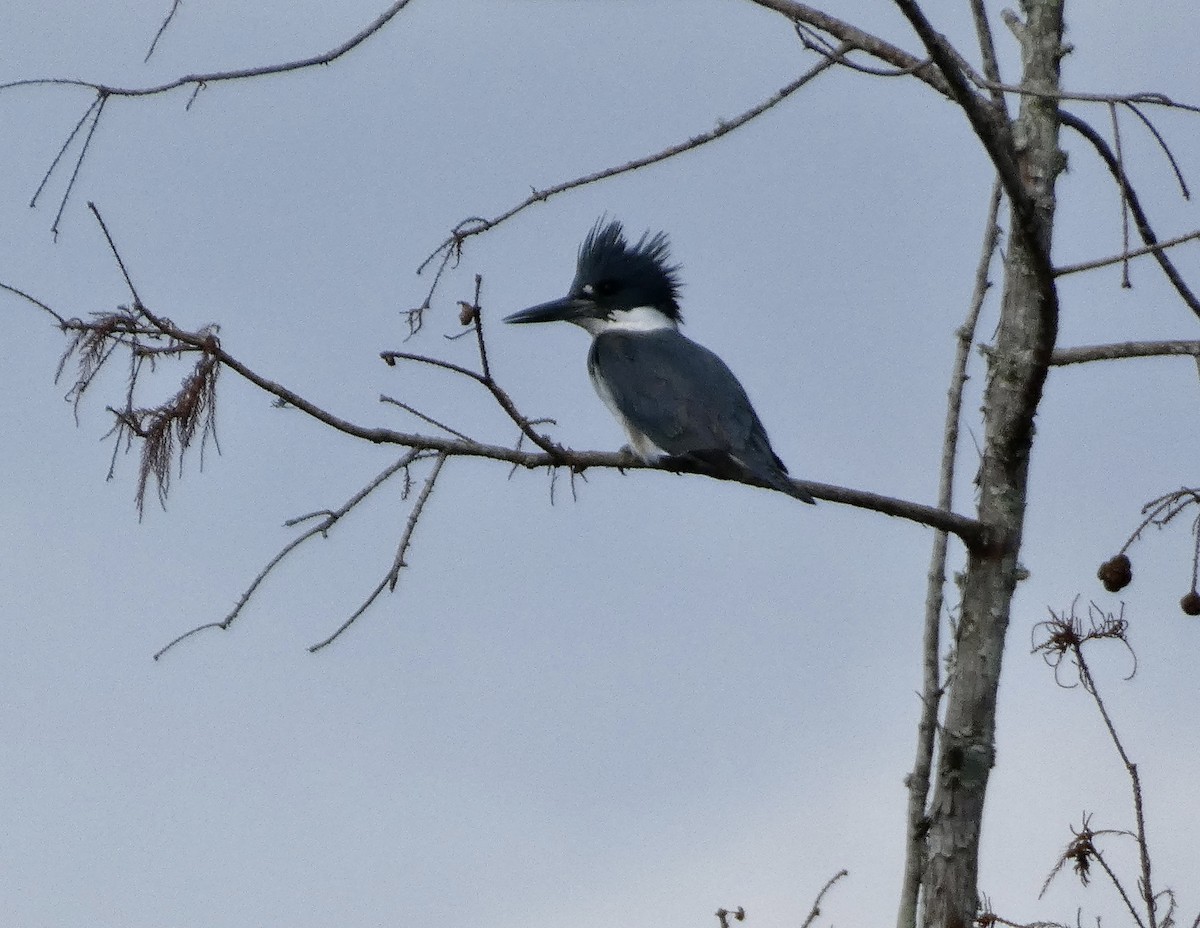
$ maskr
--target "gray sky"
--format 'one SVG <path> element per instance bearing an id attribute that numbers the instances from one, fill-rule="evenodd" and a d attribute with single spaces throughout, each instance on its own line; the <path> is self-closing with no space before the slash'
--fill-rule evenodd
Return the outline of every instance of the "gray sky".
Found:
<path id="1" fill-rule="evenodd" d="M 872 514 L 694 478 L 592 472 L 573 503 L 561 482 L 552 507 L 547 475 L 453 459 L 422 521 L 399 588 L 318 657 L 305 651 L 351 613 L 388 567 L 409 509 L 394 486 L 278 570 L 230 632 L 198 635 L 155 664 L 150 655 L 184 629 L 222 617 L 263 564 L 294 535 L 283 520 L 343 502 L 393 458 L 272 405 L 229 372 L 219 384 L 221 455 L 188 461 L 166 508 L 136 519 L 133 456 L 107 484 L 106 406 L 122 402 L 120 371 L 100 380 L 75 423 L 52 377 L 64 340 L 35 310 L 5 296 L 0 405 L 8 436 L 0 463 L 0 605 L 7 636 L 0 658 L 0 788 L 5 796 L 0 921 L 18 927 L 381 926 L 712 926 L 715 908 L 746 906 L 753 926 L 798 924 L 829 875 L 851 871 L 825 903 L 826 925 L 891 924 L 901 872 L 905 775 L 912 762 L 927 530 Z M 494 371 L 529 415 L 556 417 L 555 438 L 577 448 L 615 449 L 624 439 L 587 383 L 585 335 L 570 327 L 501 328 L 500 316 L 564 292 L 580 238 L 602 212 L 670 235 L 683 270 L 686 329 L 738 371 L 793 474 L 930 502 L 954 335 L 970 295 L 991 173 L 961 114 L 917 82 L 831 72 L 763 118 L 703 151 L 541 204 L 468 247 L 418 338 L 403 345 L 403 315 L 429 287 L 413 270 L 460 218 L 498 213 L 538 188 L 666 147 L 732 117 L 815 63 L 782 19 L 745 2 L 421 2 L 333 67 L 205 90 L 109 103 L 55 241 L 49 232 L 68 174 L 60 168 L 33 211 L 26 204 L 89 98 L 85 91 L 50 86 L 0 93 L 0 277 L 72 316 L 111 309 L 129 297 L 85 202 L 101 206 L 147 305 L 186 327 L 220 322 L 224 347 L 263 373 L 364 424 L 417 425 L 376 398 L 390 392 L 482 439 L 513 442 L 514 428 L 473 386 L 417 367 L 384 367 L 377 352 L 401 347 L 473 364 L 473 343 L 444 341 L 480 272 Z M 1082 691 L 1061 689 L 1028 644 L 1032 626 L 1079 595 L 1113 609 L 1093 573 L 1135 527 L 1144 500 L 1195 480 L 1197 372 L 1187 359 L 1053 371 L 1038 426 L 1023 585 L 1014 608 L 981 880 L 998 912 L 1015 920 L 1121 915 L 1113 893 L 1063 875 L 1040 904 L 1036 892 L 1085 809 L 1096 827 L 1132 827 L 1125 775 Z M 293 59 L 332 47 L 378 15 L 382 2 L 185 4 L 148 66 L 141 61 L 168 3 L 11 3 L 0 6 L 0 80 L 59 75 L 143 86 L 186 73 Z M 1178 890 L 1186 919 L 1199 907 L 1195 624 L 1176 608 L 1191 576 L 1186 524 L 1143 540 L 1125 601 L 1140 670 L 1115 646 L 1094 653 L 1097 675 L 1144 779 L 1157 880 Z M 1192 3 L 1074 5 L 1065 86 L 1094 91 L 1158 90 L 1197 103 Z M 1115 268 L 1063 282 L 1062 345 L 1196 335 L 1196 321 L 1144 260 L 1125 291 Z M 1092 153 L 1065 134 L 1071 169 L 1061 180 L 1056 260 L 1067 263 L 1121 250 L 1119 201 Z M 1162 238 L 1200 226 L 1148 135 L 1125 114 L 1123 150 Z M 914 50 L 918 45 L 889 4 L 844 1 L 829 9 Z M 1198 117 L 1154 112 L 1190 182 L 1200 183 Z M 969 50 L 967 4 L 929 10 Z M 1133 886 L 1132 841 L 1113 837 L 1105 847 Z M 183 371 L 166 365 L 145 401 L 174 392 Z M 967 508 L 974 457 L 967 436 L 958 495 Z M 998 26 L 1007 78 L 1015 80 L 1013 39 Z M 1195 245 L 1175 257 L 1195 285 Z M 1105 132 L 1108 111 L 1074 106 Z M 978 369 L 966 422 L 977 433 Z"/>

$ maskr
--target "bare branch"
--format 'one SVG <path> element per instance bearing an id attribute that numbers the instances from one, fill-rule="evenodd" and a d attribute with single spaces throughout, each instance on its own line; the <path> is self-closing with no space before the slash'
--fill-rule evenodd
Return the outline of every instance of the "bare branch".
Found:
<path id="1" fill-rule="evenodd" d="M 1190 192 L 1182 171 L 1171 150 L 1164 138 L 1152 121 L 1133 103 L 1128 101 L 1122 101 L 1123 105 L 1135 114 L 1150 133 L 1167 159 L 1174 173 L 1182 195 L 1185 200 L 1190 200 Z"/>
<path id="2" fill-rule="evenodd" d="M 1125 634 L 1127 627 L 1122 610 L 1119 616 L 1104 612 L 1093 603 L 1089 607 L 1090 631 L 1083 633 L 1081 620 L 1076 616 L 1073 602 L 1070 612 L 1056 613 L 1051 610 L 1051 619 L 1039 626 L 1048 636 L 1043 643 L 1035 647 L 1058 669 L 1053 660 L 1069 653 L 1076 666 L 1080 683 L 1093 700 L 1130 779 L 1136 824 L 1136 833 L 1141 869 L 1139 888 L 1146 907 L 1147 920 L 1144 924 L 1131 904 L 1129 909 L 1139 924 L 1157 928 L 1156 897 L 1152 889 L 1151 862 L 1146 831 L 1141 784 L 1137 766 L 1130 758 L 1125 749 L 1098 689 L 1083 652 L 1083 644 L 1093 640 L 1111 639 L 1120 641 L 1130 648 Z M 1120 890 L 1120 884 L 1110 869 L 1108 873 Z"/>
<path id="3" fill-rule="evenodd" d="M 44 176 L 31 201 L 32 207 L 48 182 L 69 146 L 90 116 L 92 120 L 52 226 L 52 233 L 57 236 L 61 219 L 101 117 L 105 104 L 110 97 L 141 97 L 166 93 L 183 86 L 194 85 L 194 91 L 187 105 L 189 109 L 200 89 L 217 82 L 246 79 L 288 72 L 330 63 L 350 51 L 383 27 L 411 1 L 397 0 L 386 11 L 348 40 L 325 53 L 279 64 L 231 70 L 189 74 L 163 84 L 140 88 L 127 88 L 76 79 L 54 78 L 28 79 L 0 84 L 0 91 L 24 87 L 56 85 L 88 88 L 96 92 L 96 98 L 68 136 Z M 174 5 L 163 22 L 146 56 L 147 61 L 175 13 L 180 0 L 174 0 Z"/>
<path id="4" fill-rule="evenodd" d="M 324 53 L 276 64 L 221 71 L 191 73 L 162 84 L 143 87 L 122 87 L 77 79 L 53 78 L 26 79 L 0 84 L 0 91 L 22 87 L 57 85 L 89 88 L 104 96 L 131 97 L 150 96 L 165 93 L 189 85 L 201 86 L 224 81 L 240 80 L 288 72 L 328 64 L 349 52 L 377 32 L 409 4 L 410 0 L 396 0 L 387 10 L 349 39 Z"/>
<path id="5" fill-rule="evenodd" d="M 1120 176 L 1124 177 L 1128 176 L 1125 170 L 1119 120 L 1116 104 L 1108 104 L 1113 135 L 1113 145 L 1117 168 Z M 1127 255 L 1130 250 L 1129 225 L 1129 208 L 1127 198 L 1121 194 L 1122 244 L 1122 253 Z M 1127 289 L 1132 287 L 1129 275 L 1129 266 L 1128 259 L 1121 261 L 1122 267 L 1122 287 Z"/>
<path id="6" fill-rule="evenodd" d="M 48 305 L 22 290 L 0 281 L 0 289 L 4 290 L 18 297 L 23 299 L 44 311 L 53 317 L 60 329 L 66 330 L 67 320 Z"/>
<path id="7" fill-rule="evenodd" d="M 1055 270 L 1056 276 L 1063 276 L 1121 263 L 1133 258 L 1161 252 L 1165 250 L 1193 240 L 1200 239 L 1200 229 L 1179 236 L 1138 249 L 1105 258 L 1069 265 L 1058 266 Z"/>
<path id="8" fill-rule="evenodd" d="M 991 27 L 983 0 L 970 0 L 970 4 L 980 50 L 984 76 L 988 82 L 995 84 L 1000 83 L 1000 74 Z M 992 87 L 992 103 L 998 115 L 1007 118 L 1007 105 L 1003 92 L 997 88 Z"/>
<path id="9" fill-rule="evenodd" d="M 309 647 L 310 653 L 314 653 L 330 644 L 353 624 L 370 606 L 385 588 L 393 592 L 399 579 L 399 572 L 407 565 L 404 559 L 411 542 L 416 525 L 432 492 L 437 479 L 448 456 L 444 454 L 439 454 L 420 494 L 415 502 L 404 529 L 392 566 L 379 585 L 374 589 L 361 606 L 334 631 L 331 635 Z"/>
<path id="10" fill-rule="evenodd" d="M 1062 366 L 1096 361 L 1169 356 L 1187 356 L 1200 357 L 1200 341 L 1188 340 L 1166 341 L 1130 342 L 1055 349 L 1050 362 L 1055 366 Z"/>
<path id="11" fill-rule="evenodd" d="M 1105 139 L 1084 120 L 1066 111 L 1060 110 L 1059 115 L 1062 124 L 1069 126 L 1091 143 L 1108 167 L 1131 210 L 1143 242 L 1148 246 L 1157 246 L 1159 243 L 1132 185 Z M 1200 302 L 1192 292 L 1163 249 L 1154 247 L 1151 252 L 1180 296 L 1196 315 L 1200 317 Z"/>
<path id="12" fill-rule="evenodd" d="M 1200 105 L 1180 103 L 1159 92 L 1138 92 L 1123 94 L 1111 94 L 1070 91 L 1000 83 L 990 80 L 977 80 L 977 84 L 980 88 L 1025 96 L 1032 96 L 1050 100 L 1129 105 L 1133 104 L 1152 105 L 1183 110 L 1200 114 Z"/>
<path id="13" fill-rule="evenodd" d="M 460 255 L 465 240 L 490 230 L 537 203 L 541 203 L 558 194 L 661 162 L 721 138 L 774 107 L 836 63 L 836 56 L 824 58 L 801 76 L 779 89 L 776 93 L 730 120 L 719 120 L 715 128 L 655 153 L 542 189 L 535 189 L 528 197 L 509 209 L 491 218 L 471 217 L 460 222 L 443 242 L 434 249 L 418 268 L 418 274 L 440 259 L 438 277 L 442 273 L 450 257 Z M 432 294 L 432 289 L 421 309 L 428 307 Z M 836 54 L 844 54 L 849 46 L 842 46 Z"/>
<path id="14" fill-rule="evenodd" d="M 1018 232 L 1027 245 L 1043 296 L 1043 311 L 1049 315 L 1055 315 L 1056 307 L 1053 273 L 1049 256 L 1048 230 L 1038 217 L 1034 201 L 1022 178 L 1013 147 L 1009 122 L 972 90 L 967 72 L 960 63 L 961 58 L 942 34 L 936 30 L 915 0 L 894 0 L 923 42 L 947 81 L 953 98 L 960 106 L 994 164 L 1014 213 Z"/>
<path id="15" fill-rule="evenodd" d="M 94 202 L 89 201 L 88 206 L 95 217 L 121 271 L 135 303 L 135 310 L 142 310 L 142 302 L 135 286 L 105 222 Z"/>
<path id="16" fill-rule="evenodd" d="M 794 25 L 796 32 L 805 48 L 830 58 L 833 62 L 854 71 L 871 76 L 891 78 L 909 76 L 926 67 L 933 61 L 929 58 L 923 59 L 908 67 L 880 68 L 859 64 L 848 57 L 849 51 L 845 42 L 840 49 L 834 47 L 832 43 L 820 36 L 817 31 L 798 21 Z"/>
<path id="17" fill-rule="evenodd" d="M 173 20 L 181 4 L 181 0 L 172 0 L 172 5 L 158 29 L 151 43 L 144 59 L 144 63 L 149 61 L 154 52 L 159 41 Z"/>
<path id="18" fill-rule="evenodd" d="M 380 402 L 397 406 L 429 424 L 465 441 L 473 441 L 469 436 L 420 411 L 414 407 L 395 398 L 385 395 L 380 395 Z"/>
<path id="19" fill-rule="evenodd" d="M 779 13 L 795 23 L 804 23 L 830 35 L 847 46 L 847 51 L 860 50 L 898 69 L 912 74 L 946 97 L 953 98 L 949 85 L 938 67 L 874 35 L 822 11 L 793 0 L 751 0 L 756 4 Z"/>
<path id="20" fill-rule="evenodd" d="M 815 920 L 820 914 L 820 907 L 822 900 L 828 891 L 840 880 L 848 875 L 848 870 L 842 869 L 832 876 L 826 883 L 816 896 L 812 907 L 806 918 L 801 924 L 800 928 L 809 928 Z"/>
<path id="21" fill-rule="evenodd" d="M 897 921 L 898 928 L 915 928 L 920 887 L 924 866 L 926 811 L 942 688 L 940 677 L 940 630 L 944 597 L 948 534 L 940 530 L 935 532 L 928 573 L 922 648 L 923 677 L 916 757 L 913 770 L 906 780 L 909 795 L 908 804 L 906 857 L 901 900 Z M 998 214 L 1002 190 L 997 178 L 990 197 L 983 241 L 967 316 L 957 333 L 957 346 L 948 393 L 937 503 L 939 509 L 952 510 L 955 469 L 959 440 L 962 400 L 967 377 L 967 367 L 978 321 L 990 284 L 989 269 L 999 241 Z"/>
<path id="22" fill-rule="evenodd" d="M 364 426 L 341 417 L 313 403 L 292 390 L 261 375 L 229 353 L 212 334 L 187 332 L 142 306 L 141 313 L 150 323 L 146 333 L 161 333 L 183 345 L 200 348 L 253 385 L 340 433 L 376 444 L 389 444 L 454 456 L 487 458 L 531 469 L 566 467 L 577 473 L 594 467 L 622 470 L 650 470 L 695 474 L 759 487 L 752 479 L 719 475 L 700 470 L 695 463 L 675 458 L 648 464 L 623 452 L 577 451 L 558 445 L 539 435 L 541 442 L 554 450 L 533 452 L 494 444 L 397 431 L 389 428 Z M 983 549 L 989 542 L 983 526 L 975 519 L 936 507 L 861 490 L 809 481 L 791 480 L 794 485 L 819 499 L 862 508 L 948 531 L 962 539 L 970 550 Z M 67 331 L 86 331 L 96 323 L 68 319 L 64 326 Z M 437 365 L 460 373 L 479 380 L 477 373 L 444 362 Z M 535 420 L 525 419 L 531 430 Z"/>
<path id="23" fill-rule="evenodd" d="M 52 234 L 57 238 L 60 222 L 71 193 L 73 189 L 95 132 L 98 126 L 108 96 L 101 93 L 94 105 L 94 114 L 74 166 L 72 173 L 60 202 L 54 221 L 51 227 Z M 69 137 L 67 144 L 79 129 L 78 124 Z M 49 171 L 41 184 L 39 192 L 49 178 Z M 66 144 L 54 161 L 57 163 Z"/>
<path id="24" fill-rule="evenodd" d="M 89 105 L 70 132 L 52 161 L 50 166 L 44 174 L 29 203 L 29 208 L 36 208 L 37 201 L 72 142 L 81 130 L 84 124 L 102 102 L 103 96 L 98 94 Z"/>
<path id="25" fill-rule="evenodd" d="M 227 630 L 238 616 L 270 573 L 297 548 L 306 541 L 318 535 L 325 537 L 335 524 L 397 472 L 406 468 L 418 458 L 420 453 L 416 450 L 411 450 L 377 475 L 337 510 L 327 510 L 290 520 L 285 524 L 290 526 L 317 516 L 323 516 L 320 522 L 295 538 L 281 549 L 263 568 L 245 590 L 232 610 L 221 621 L 202 624 L 178 636 L 153 655 L 156 661 L 174 646 L 200 632 L 211 629 Z"/>

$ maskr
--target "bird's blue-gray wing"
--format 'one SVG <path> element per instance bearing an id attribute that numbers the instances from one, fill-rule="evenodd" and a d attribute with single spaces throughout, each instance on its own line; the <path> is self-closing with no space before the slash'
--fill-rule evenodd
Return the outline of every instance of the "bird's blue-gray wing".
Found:
<path id="1" fill-rule="evenodd" d="M 717 355 L 671 329 L 660 332 L 631 334 L 609 331 L 595 337 L 588 359 L 589 370 L 602 394 L 629 427 L 641 433 L 667 454 L 688 459 L 720 477 L 751 477 L 807 503 L 815 502 L 812 497 L 789 480 L 786 467 L 771 448 L 767 434 L 740 382 Z"/>
<path id="2" fill-rule="evenodd" d="M 589 369 L 603 382 L 614 403 L 628 422 L 670 455 L 680 455 L 713 450 L 738 453 L 766 443 L 765 432 L 741 384 L 718 356 L 676 331 L 644 333 L 607 332 L 596 337 L 589 355 Z"/>

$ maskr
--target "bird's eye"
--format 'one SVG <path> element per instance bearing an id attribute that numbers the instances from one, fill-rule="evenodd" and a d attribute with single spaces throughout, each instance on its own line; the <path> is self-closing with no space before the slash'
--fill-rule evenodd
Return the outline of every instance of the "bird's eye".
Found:
<path id="1" fill-rule="evenodd" d="M 606 279 L 600 281 L 595 284 L 594 289 L 595 294 L 601 296 L 609 296 L 615 293 L 617 289 L 617 283 L 610 279 Z"/>

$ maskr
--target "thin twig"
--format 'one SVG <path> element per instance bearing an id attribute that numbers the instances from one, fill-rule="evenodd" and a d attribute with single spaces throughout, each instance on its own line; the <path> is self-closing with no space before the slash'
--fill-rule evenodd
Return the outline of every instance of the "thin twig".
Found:
<path id="1" fill-rule="evenodd" d="M 1121 94 L 1112 94 L 1058 90 L 1020 85 L 1012 85 L 986 80 L 976 80 L 975 83 L 982 89 L 1027 96 L 1031 96 L 1049 100 L 1129 105 L 1134 104 L 1152 105 L 1185 110 L 1189 112 L 1200 113 L 1200 105 L 1181 103 L 1173 100 L 1163 93 L 1150 91 Z"/>
<path id="2" fill-rule="evenodd" d="M 310 646 L 308 650 L 313 653 L 329 645 L 351 626 L 370 606 L 386 588 L 394 592 L 401 569 L 407 565 L 404 557 L 410 545 L 414 530 L 448 456 L 444 454 L 439 454 L 420 494 L 415 502 L 404 529 L 392 566 L 381 582 L 374 589 L 360 607 L 331 634 L 326 638 Z"/>
<path id="3" fill-rule="evenodd" d="M 522 433 L 548 454 L 558 456 L 563 449 L 533 429 L 531 421 L 521 413 L 509 395 L 490 375 L 486 376 L 457 364 L 419 354 L 396 351 L 381 352 L 381 358 L 390 366 L 394 366 L 397 360 L 407 360 L 447 370 L 476 381 L 485 387 L 505 412 L 517 425 Z M 482 330 L 478 335 L 482 340 Z"/>
<path id="4" fill-rule="evenodd" d="M 482 275 L 476 273 L 475 278 L 474 300 L 471 308 L 480 359 L 480 368 L 485 381 L 494 382 L 490 368 L 482 325 L 482 312 L 481 297 Z"/>
<path id="5" fill-rule="evenodd" d="M 916 0 L 894 0 L 895 4 L 909 21 L 948 83 L 954 100 L 959 105 L 993 163 L 1011 205 L 1016 227 L 1013 231 L 1026 243 L 1032 266 L 1038 280 L 1043 314 L 1048 320 L 1056 317 L 1057 305 L 1047 228 L 1040 218 L 1033 198 L 1024 181 L 1019 167 L 1008 121 L 1000 117 L 996 110 L 976 94 L 970 85 L 969 75 L 943 34 L 934 27 Z"/>
<path id="6" fill-rule="evenodd" d="M 948 534 L 943 531 L 935 531 L 928 572 L 922 650 L 923 678 L 916 755 L 913 770 L 906 781 L 909 793 L 907 823 L 906 857 L 901 900 L 897 921 L 898 928 L 913 928 L 916 923 L 919 894 L 924 865 L 926 811 L 942 688 L 940 677 L 940 630 L 944 600 Z M 953 505 L 953 490 L 960 431 L 961 411 L 969 361 L 978 321 L 990 284 L 989 271 L 999 240 L 998 216 L 1002 190 L 998 178 L 990 195 L 984 235 L 967 316 L 957 333 L 957 343 L 947 400 L 937 502 L 938 507 L 950 512 Z"/>
<path id="7" fill-rule="evenodd" d="M 850 51 L 844 42 L 839 50 L 832 43 L 820 36 L 818 32 L 799 21 L 794 22 L 795 30 L 805 48 L 827 57 L 833 62 L 856 72 L 876 77 L 892 78 L 910 76 L 927 67 L 932 63 L 932 59 L 926 58 L 915 62 L 907 67 L 880 68 L 863 65 L 853 61 L 848 56 Z"/>
<path id="8" fill-rule="evenodd" d="M 1200 229 L 1182 235 L 1134 250 L 1100 259 L 1068 265 L 1063 265 L 1055 268 L 1055 275 L 1059 277 L 1122 263 L 1130 259 L 1160 252 L 1200 238 Z"/>
<path id="9" fill-rule="evenodd" d="M 473 441 L 469 436 L 420 411 L 414 407 L 393 397 L 381 394 L 380 402 L 397 406 L 424 421 L 440 429 L 465 441 Z"/>
<path id="10" fill-rule="evenodd" d="M 419 266 L 418 274 L 440 258 L 439 276 L 451 255 L 459 255 L 466 239 L 487 232 L 537 203 L 541 203 L 558 194 L 661 162 L 721 138 L 777 105 L 835 64 L 835 59 L 827 56 L 798 78 L 781 88 L 776 93 L 730 120 L 720 120 L 715 128 L 655 153 L 542 189 L 536 189 L 525 199 L 492 218 L 471 217 L 460 222 L 443 242 L 437 246 Z M 844 45 L 836 51 L 842 55 L 850 47 Z"/>
<path id="11" fill-rule="evenodd" d="M 0 289 L 7 291 L 25 300 L 49 314 L 55 319 L 58 326 L 65 331 L 67 326 L 68 320 L 48 305 L 22 290 L 13 286 L 0 282 Z"/>
<path id="12" fill-rule="evenodd" d="M 1132 762 L 1125 750 L 1103 700 L 1098 691 L 1079 643 L 1073 645 L 1073 653 L 1079 669 L 1082 683 L 1095 702 L 1118 753 L 1125 766 L 1130 779 L 1133 797 L 1136 825 L 1136 835 L 1141 867 L 1141 892 L 1146 905 L 1149 928 L 1157 928 L 1155 895 L 1152 890 L 1151 865 L 1145 822 L 1141 784 L 1136 764 Z"/>
<path id="13" fill-rule="evenodd" d="M 101 103 L 104 95 L 97 94 L 75 125 L 65 140 L 43 176 L 28 205 L 31 209 L 36 207 L 37 201 L 72 142 L 80 131 L 83 125 Z"/>
<path id="14" fill-rule="evenodd" d="M 1000 84 L 1000 74 L 991 27 L 983 0 L 970 0 L 970 4 L 981 57 L 984 79 L 995 84 Z M 999 116 L 1007 118 L 1007 108 L 1006 99 L 1003 92 L 997 88 L 991 88 L 992 103 Z"/>
<path id="15" fill-rule="evenodd" d="M 143 311 L 144 308 L 140 297 L 110 232 L 95 203 L 89 201 L 88 206 L 96 219 L 120 269 L 133 298 L 135 311 Z M 146 312 L 147 318 L 154 320 L 153 316 Z"/>
<path id="16" fill-rule="evenodd" d="M 373 21 L 345 42 L 324 53 L 278 64 L 230 70 L 188 74 L 163 84 L 137 88 L 122 87 L 78 79 L 54 78 L 26 79 L 0 84 L 0 91 L 24 87 L 52 85 L 90 88 L 98 96 L 63 144 L 34 195 L 33 202 L 43 189 L 88 115 L 94 113 L 93 119 L 52 226 L 52 232 L 57 236 L 60 220 L 98 124 L 106 101 L 110 97 L 141 97 L 166 93 L 184 86 L 195 85 L 187 105 L 189 109 L 200 89 L 212 83 L 278 74 L 328 64 L 350 51 L 382 28 L 408 4 L 411 0 L 398 0 Z M 159 38 L 174 15 L 179 0 L 175 0 L 175 4 L 160 29 L 146 56 L 148 60 Z"/>
<path id="17" fill-rule="evenodd" d="M 377 32 L 409 4 L 410 0 L 397 0 L 392 5 L 352 37 L 326 52 L 277 64 L 256 66 L 247 68 L 187 74 L 162 84 L 143 87 L 122 87 L 78 79 L 56 78 L 26 79 L 0 84 L 0 91 L 22 87 L 53 85 L 84 87 L 109 96 L 143 97 L 165 93 L 189 85 L 200 85 L 272 75 L 328 64 L 349 52 Z"/>
<path id="18" fill-rule="evenodd" d="M 1060 366 L 1098 361 L 1170 356 L 1192 356 L 1200 358 L 1200 341 L 1189 340 L 1132 342 L 1061 348 L 1056 348 L 1052 355 L 1050 364 Z"/>
<path id="19" fill-rule="evenodd" d="M 1119 174 L 1124 177 L 1128 176 L 1125 170 L 1119 122 L 1116 104 L 1109 103 L 1108 106 L 1113 134 L 1113 143 L 1114 153 Z M 1121 208 L 1122 230 L 1122 254 L 1127 255 L 1130 250 L 1129 223 L 1129 207 L 1127 198 L 1122 193 L 1119 197 Z M 1122 288 L 1129 290 L 1132 286 L 1129 274 L 1129 261 L 1127 257 L 1121 264 L 1122 268 Z"/>
<path id="20" fill-rule="evenodd" d="M 151 43 L 144 59 L 144 63 L 148 62 L 150 58 L 153 54 L 159 41 L 174 18 L 181 4 L 181 0 L 172 0 L 172 5 L 159 27 Z"/>
<path id="21" fill-rule="evenodd" d="M 756 4 L 781 14 L 794 23 L 803 23 L 830 35 L 847 46 L 847 51 L 859 50 L 899 70 L 909 72 L 944 96 L 953 99 L 949 84 L 936 64 L 924 61 L 911 53 L 828 13 L 795 0 L 751 0 Z"/>
<path id="22" fill-rule="evenodd" d="M 823 899 L 827 892 L 840 880 L 848 875 L 848 870 L 842 869 L 832 876 L 826 883 L 816 896 L 812 907 L 806 918 L 801 924 L 800 928 L 809 928 L 814 921 L 820 914 L 820 906 Z"/>
<path id="23" fill-rule="evenodd" d="M 320 522 L 296 537 L 286 545 L 266 564 L 243 592 L 234 607 L 221 621 L 202 624 L 176 637 L 153 655 L 154 660 L 158 660 L 169 650 L 186 639 L 200 632 L 211 629 L 227 630 L 239 615 L 268 575 L 300 545 L 318 535 L 325 537 L 335 524 L 396 473 L 406 468 L 419 457 L 420 452 L 413 448 L 378 474 L 337 510 L 326 510 L 288 520 L 284 525 L 291 526 L 318 516 L 324 516 Z"/>
<path id="24" fill-rule="evenodd" d="M 1121 168 L 1115 155 L 1103 137 L 1084 120 L 1064 110 L 1059 110 L 1059 118 L 1063 125 L 1069 126 L 1085 138 L 1094 148 L 1108 167 L 1129 206 L 1143 242 L 1148 246 L 1157 246 L 1159 242 L 1145 212 L 1129 179 Z M 1152 253 L 1167 277 L 1183 300 L 1196 315 L 1200 317 L 1200 303 L 1162 248 L 1155 248 Z"/>
<path id="25" fill-rule="evenodd" d="M 105 94 L 101 93 L 96 104 L 91 124 L 85 137 L 73 170 L 60 202 L 59 207 L 51 228 L 52 234 L 57 238 L 60 221 L 81 169 L 85 157 L 100 120 L 107 98 Z"/>
<path id="26" fill-rule="evenodd" d="M 1182 171 L 1165 139 L 1151 120 L 1131 101 L 1121 101 L 1124 106 L 1134 113 L 1152 135 L 1161 150 L 1167 159 L 1173 171 L 1180 188 L 1181 194 L 1185 200 L 1190 200 L 1190 192 Z"/>

